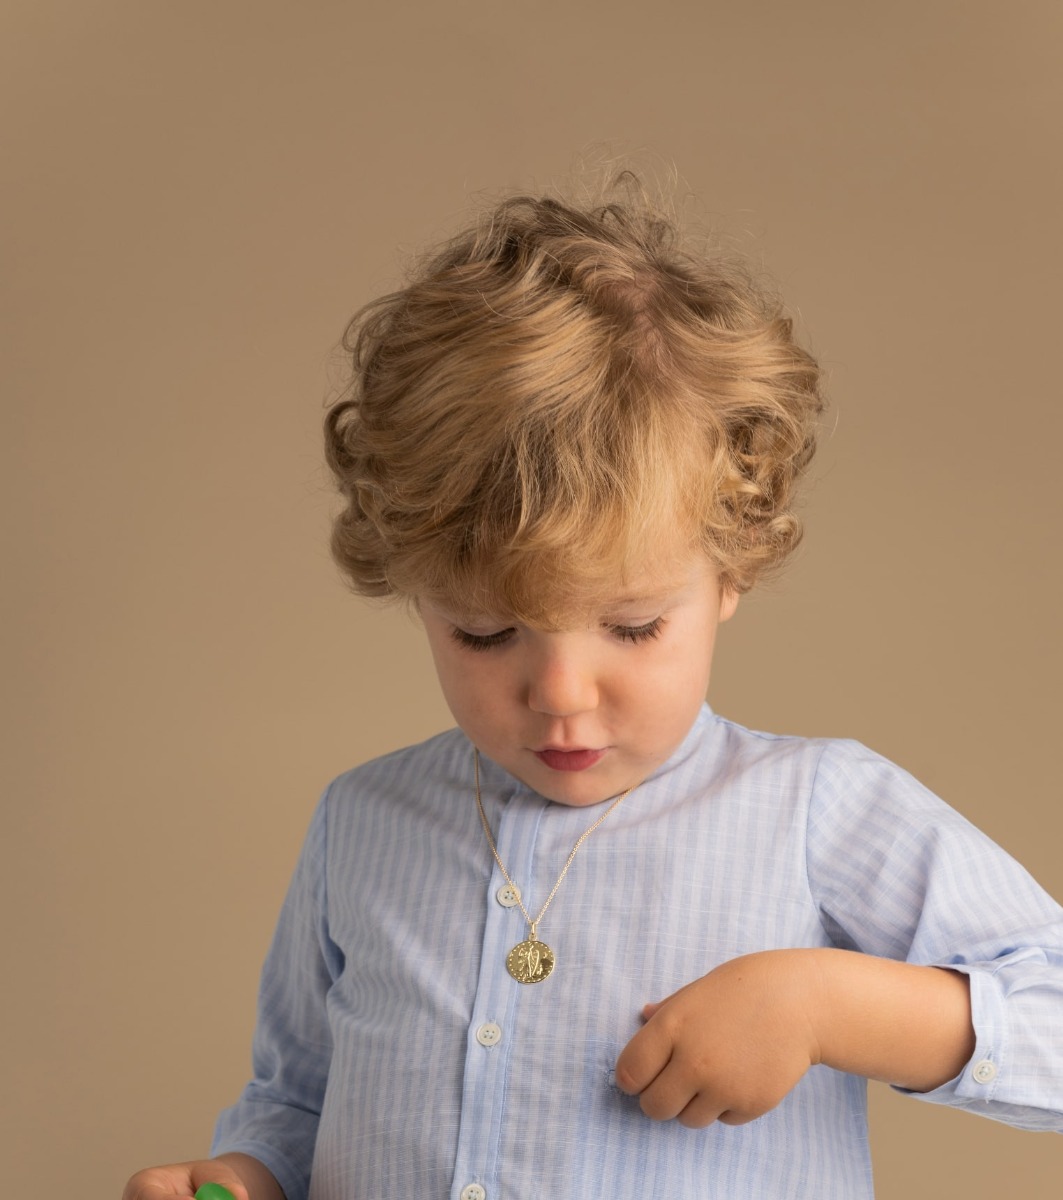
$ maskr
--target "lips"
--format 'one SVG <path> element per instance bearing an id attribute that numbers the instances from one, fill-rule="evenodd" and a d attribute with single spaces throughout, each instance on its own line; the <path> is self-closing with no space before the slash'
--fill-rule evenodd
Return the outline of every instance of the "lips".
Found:
<path id="1" fill-rule="evenodd" d="M 606 753 L 606 749 L 579 749 L 565 750 L 550 748 L 534 751 L 537 758 L 550 768 L 557 771 L 576 772 L 588 769 L 593 766 L 603 758 Z"/>

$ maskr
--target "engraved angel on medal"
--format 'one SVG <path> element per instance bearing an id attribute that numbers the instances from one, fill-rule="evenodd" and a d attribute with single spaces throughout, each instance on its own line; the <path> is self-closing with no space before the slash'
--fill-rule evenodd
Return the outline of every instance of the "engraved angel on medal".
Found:
<path id="1" fill-rule="evenodd" d="M 555 965 L 555 958 L 550 946 L 538 940 L 533 931 L 530 937 L 513 948 L 506 959 L 507 970 L 514 979 L 523 984 L 539 983 L 550 975 Z"/>
<path id="2" fill-rule="evenodd" d="M 499 854 L 483 805 L 480 787 L 479 752 L 474 746 L 474 773 L 476 802 L 485 838 L 497 865 L 516 903 L 529 925 L 529 937 L 512 948 L 506 959 L 507 972 L 520 984 L 533 984 L 545 980 L 553 971 L 555 964 L 555 954 L 549 946 L 538 939 L 537 926 L 547 911 L 583 843 L 621 803 L 632 789 L 620 793 L 608 807 L 575 843 L 549 895 L 535 918 L 530 915 L 521 898 L 519 890 L 509 874 Z"/>

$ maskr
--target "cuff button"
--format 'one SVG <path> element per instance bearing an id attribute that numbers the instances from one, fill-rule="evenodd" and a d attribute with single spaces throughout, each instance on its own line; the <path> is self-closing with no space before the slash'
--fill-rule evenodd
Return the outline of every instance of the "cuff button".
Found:
<path id="1" fill-rule="evenodd" d="M 991 1060 L 983 1059 L 973 1066 L 972 1072 L 973 1077 L 979 1084 L 987 1084 L 996 1078 L 998 1072 L 997 1067 Z"/>

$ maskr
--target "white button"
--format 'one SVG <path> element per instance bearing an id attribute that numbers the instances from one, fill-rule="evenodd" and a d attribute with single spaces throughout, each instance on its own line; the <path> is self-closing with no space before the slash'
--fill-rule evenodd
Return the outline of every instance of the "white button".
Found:
<path id="1" fill-rule="evenodd" d="M 486 1047 L 494 1046 L 500 1042 L 502 1035 L 502 1031 L 500 1026 L 493 1022 L 489 1022 L 481 1025 L 476 1031 L 476 1038 L 479 1043 Z"/>
<path id="2" fill-rule="evenodd" d="M 476 1184 L 470 1184 L 463 1189 L 460 1195 L 460 1200 L 486 1200 L 486 1192 L 484 1188 Z"/>
<path id="3" fill-rule="evenodd" d="M 992 1081 L 997 1076 L 997 1067 L 991 1060 L 980 1060 L 973 1068 L 972 1073 L 975 1080 L 980 1083 L 986 1084 Z"/>
<path id="4" fill-rule="evenodd" d="M 497 901 L 503 906 L 509 908 L 517 906 L 520 900 L 520 896 L 519 889 L 512 885 L 506 884 L 497 891 L 496 896 Z"/>

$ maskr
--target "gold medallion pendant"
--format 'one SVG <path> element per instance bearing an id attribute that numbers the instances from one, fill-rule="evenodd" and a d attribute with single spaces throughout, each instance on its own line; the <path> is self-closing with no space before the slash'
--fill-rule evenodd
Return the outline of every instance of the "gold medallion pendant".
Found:
<path id="1" fill-rule="evenodd" d="M 484 810 L 480 788 L 479 751 L 474 748 L 474 773 L 476 802 L 485 838 L 497 865 L 529 927 L 529 936 L 510 951 L 506 960 L 507 972 L 520 984 L 534 984 L 544 980 L 554 971 L 555 955 L 550 947 L 538 939 L 537 926 L 546 913 L 583 843 L 619 805 L 632 789 L 620 793 L 591 826 L 584 831 L 573 847 L 558 877 L 537 916 L 533 918 L 520 898 L 520 892 L 501 859 Z"/>
<path id="2" fill-rule="evenodd" d="M 543 981 L 552 973 L 555 963 L 554 953 L 548 945 L 538 940 L 534 935 L 530 938 L 521 942 L 510 951 L 506 961 L 507 970 L 514 979 L 523 984 L 531 984 Z"/>

